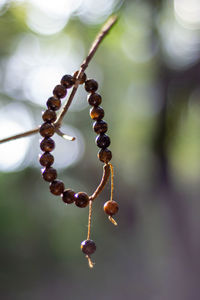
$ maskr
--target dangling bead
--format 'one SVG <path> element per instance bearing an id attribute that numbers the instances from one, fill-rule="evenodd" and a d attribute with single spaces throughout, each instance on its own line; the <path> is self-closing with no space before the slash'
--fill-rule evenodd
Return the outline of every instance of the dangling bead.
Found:
<path id="1" fill-rule="evenodd" d="M 84 240 L 81 244 L 81 249 L 83 253 L 90 256 L 91 255 L 96 251 L 96 246 L 94 242 L 95 241 L 88 239 L 90 240 Z"/>

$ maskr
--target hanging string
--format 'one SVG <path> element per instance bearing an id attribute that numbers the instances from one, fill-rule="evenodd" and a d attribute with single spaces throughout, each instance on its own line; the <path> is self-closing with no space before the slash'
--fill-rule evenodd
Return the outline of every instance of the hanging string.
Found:
<path id="1" fill-rule="evenodd" d="M 114 185 L 114 169 L 112 164 L 110 162 L 109 165 L 111 173 L 111 193 L 110 200 L 113 201 Z M 109 221 L 116 226 L 118 225 L 114 218 L 111 217 L 113 216 L 108 216 Z"/>
<path id="2" fill-rule="evenodd" d="M 89 202 L 89 208 L 88 223 L 88 227 L 87 240 L 89 240 L 90 239 L 91 225 L 92 209 L 92 205 L 93 201 L 91 199 Z"/>
<path id="3" fill-rule="evenodd" d="M 111 172 L 111 193 L 110 200 L 113 200 L 113 196 L 114 186 L 114 169 L 112 164 L 110 162 L 109 164 Z"/>

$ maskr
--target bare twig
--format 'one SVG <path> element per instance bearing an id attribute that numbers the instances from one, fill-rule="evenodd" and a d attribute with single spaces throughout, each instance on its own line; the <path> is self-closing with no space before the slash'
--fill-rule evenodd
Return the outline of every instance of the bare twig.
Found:
<path id="1" fill-rule="evenodd" d="M 0 140 L 0 144 L 3 143 L 13 140 L 28 136 L 29 136 L 38 132 L 39 130 L 39 128 L 36 128 L 31 130 L 18 134 L 17 134 L 13 136 L 5 138 Z"/>
<path id="2" fill-rule="evenodd" d="M 93 57 L 97 50 L 97 49 L 104 38 L 116 22 L 117 20 L 117 16 L 111 16 L 108 20 L 104 25 L 95 39 L 89 51 L 88 55 L 84 61 L 83 62 L 78 73 L 76 82 L 68 99 L 68 100 L 64 106 L 56 121 L 54 124 L 56 128 L 56 133 L 60 135 L 64 137 L 64 134 L 59 134 L 60 133 L 59 129 L 62 123 L 62 121 L 70 106 L 72 102 L 77 90 L 80 83 L 79 79 L 80 80 L 81 76 L 84 72 L 88 66 L 89 63 Z M 6 142 L 13 140 L 31 135 L 36 133 L 39 131 L 39 127 L 34 129 L 0 140 L 0 144 Z"/>

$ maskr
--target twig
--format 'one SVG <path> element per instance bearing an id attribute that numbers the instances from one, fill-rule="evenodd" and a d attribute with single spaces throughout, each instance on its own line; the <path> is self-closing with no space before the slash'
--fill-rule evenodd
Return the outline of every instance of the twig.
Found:
<path id="1" fill-rule="evenodd" d="M 39 128 L 34 128 L 36 129 L 33 129 L 29 131 L 24 132 L 10 137 L 5 138 L 0 140 L 0 144 L 3 143 L 13 140 L 28 136 L 29 136 L 38 132 L 39 130 Z"/>
<path id="2" fill-rule="evenodd" d="M 77 79 L 70 95 L 67 102 L 66 103 L 63 108 L 56 121 L 54 124 L 57 129 L 56 132 L 57 132 L 61 125 L 62 121 L 70 106 L 72 102 L 77 90 L 79 85 L 79 81 L 82 75 L 88 66 L 89 63 L 93 57 L 104 37 L 105 37 L 116 22 L 117 20 L 117 16 L 111 16 L 108 20 L 104 25 L 95 39 L 89 51 L 88 55 L 81 65 L 78 75 L 77 74 Z M 36 133 L 39 131 L 39 127 L 28 131 L 0 140 L 0 144 L 6 142 L 31 135 Z"/>

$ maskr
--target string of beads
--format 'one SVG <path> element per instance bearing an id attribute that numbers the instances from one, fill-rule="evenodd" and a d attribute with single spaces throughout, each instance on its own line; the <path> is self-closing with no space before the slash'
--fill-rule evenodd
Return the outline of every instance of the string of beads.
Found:
<path id="1" fill-rule="evenodd" d="M 78 207 L 83 208 L 89 205 L 88 230 L 87 239 L 81 243 L 81 249 L 88 259 L 89 266 L 94 267 L 90 257 L 96 250 L 96 246 L 93 240 L 90 239 L 92 208 L 92 204 L 95 198 L 100 194 L 108 180 L 111 170 L 111 199 L 104 204 L 104 211 L 108 216 L 110 221 L 115 225 L 118 225 L 112 217 L 114 215 L 118 212 L 118 206 L 117 202 L 113 201 L 113 191 L 114 187 L 113 180 L 113 167 L 110 162 L 112 158 L 112 153 L 108 148 L 110 144 L 110 140 L 109 136 L 105 134 L 108 130 L 108 126 L 106 122 L 102 120 L 104 116 L 104 112 L 103 108 L 99 106 L 102 101 L 101 95 L 96 92 L 98 88 L 98 83 L 93 79 L 88 79 L 85 73 L 78 79 L 77 78 L 80 71 L 76 71 L 73 75 L 64 75 L 61 80 L 60 84 L 55 87 L 53 91 L 53 96 L 48 99 L 46 104 L 48 109 L 41 115 L 44 122 L 40 127 L 39 133 L 44 138 L 40 143 L 40 149 L 44 152 L 39 159 L 40 164 L 44 167 L 42 170 L 42 176 L 44 180 L 50 183 L 49 186 L 50 192 L 56 196 L 61 196 L 62 200 L 65 204 L 70 204 L 74 203 Z M 93 125 L 93 129 L 97 135 L 96 139 L 96 143 L 99 148 L 98 157 L 100 161 L 104 163 L 104 171 L 101 182 L 94 193 L 90 196 L 84 192 L 79 192 L 77 193 L 71 189 L 66 189 L 63 181 L 57 179 L 57 171 L 52 166 L 54 162 L 54 157 L 51 153 L 55 148 L 55 143 L 52 137 L 56 131 L 54 124 L 57 118 L 56 111 L 60 109 L 61 105 L 61 99 L 67 95 L 67 90 L 73 86 L 77 80 L 79 84 L 85 84 L 85 89 L 89 94 L 87 99 L 90 106 L 91 106 L 90 113 L 91 119 L 95 121 Z"/>

